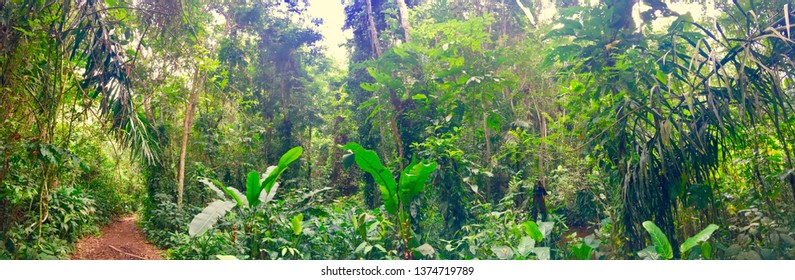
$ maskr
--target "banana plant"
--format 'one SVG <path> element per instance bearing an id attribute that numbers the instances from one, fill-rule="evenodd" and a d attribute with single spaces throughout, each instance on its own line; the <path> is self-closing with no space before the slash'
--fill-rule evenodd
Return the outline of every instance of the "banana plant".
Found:
<path id="1" fill-rule="evenodd" d="M 650 221 L 646 221 L 641 224 L 650 235 L 653 245 L 646 248 L 638 252 L 638 256 L 647 259 L 655 260 L 660 258 L 669 260 L 674 258 L 673 249 L 668 239 L 659 227 Z M 685 256 L 692 248 L 699 246 L 701 250 L 701 255 L 706 259 L 711 259 L 712 252 L 712 248 L 708 240 L 711 236 L 713 232 L 720 227 L 714 224 L 710 224 L 700 232 L 690 237 L 680 245 L 679 251 L 681 256 Z"/>
<path id="2" fill-rule="evenodd" d="M 350 151 L 343 159 L 347 168 L 355 162 L 360 169 L 371 174 L 381 191 L 383 203 L 388 214 L 396 218 L 396 223 L 398 230 L 398 234 L 404 245 L 404 258 L 413 259 L 412 251 L 416 251 L 422 255 L 429 256 L 435 253 L 428 244 L 419 245 L 410 228 L 408 208 L 411 202 L 420 192 L 424 188 L 425 183 L 437 166 L 435 162 L 413 160 L 399 175 L 399 182 L 395 180 L 391 172 L 381 164 L 380 159 L 374 151 L 365 149 L 355 142 L 349 142 L 340 149 Z"/>
<path id="3" fill-rule="evenodd" d="M 220 181 L 204 178 L 199 180 L 223 199 L 212 202 L 200 213 L 194 217 L 189 226 L 189 235 L 193 237 L 204 233 L 215 225 L 220 218 L 236 207 L 240 209 L 246 214 L 254 213 L 261 206 L 265 205 L 273 199 L 279 187 L 277 180 L 282 173 L 287 169 L 288 165 L 299 158 L 303 151 L 300 146 L 291 149 L 282 156 L 276 166 L 270 166 L 262 176 L 256 172 L 250 172 L 247 177 L 246 192 L 245 196 L 238 189 L 225 187 Z"/>

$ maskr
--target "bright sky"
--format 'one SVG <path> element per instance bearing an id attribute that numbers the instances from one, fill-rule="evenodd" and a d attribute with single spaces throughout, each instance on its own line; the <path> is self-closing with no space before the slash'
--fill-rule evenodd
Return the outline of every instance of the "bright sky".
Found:
<path id="1" fill-rule="evenodd" d="M 345 32 L 342 31 L 345 20 L 344 6 L 342 3 L 343 0 L 309 0 L 308 12 L 310 16 L 323 19 L 323 24 L 318 28 L 324 38 L 320 45 L 327 47 L 327 55 L 336 61 L 340 65 L 345 65 L 348 60 L 348 53 L 345 47 L 340 45 L 345 43 L 348 39 L 352 37 L 352 32 L 349 30 Z"/>

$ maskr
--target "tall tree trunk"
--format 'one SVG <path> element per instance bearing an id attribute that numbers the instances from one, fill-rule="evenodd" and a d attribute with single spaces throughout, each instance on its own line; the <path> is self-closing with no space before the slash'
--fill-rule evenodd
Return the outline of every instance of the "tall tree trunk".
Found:
<path id="1" fill-rule="evenodd" d="M 194 86 L 191 91 L 188 104 L 186 106 L 186 110 L 183 125 L 183 131 L 179 164 L 178 175 L 177 198 L 177 203 L 178 207 L 181 207 L 183 199 L 184 187 L 184 181 L 185 165 L 187 145 L 190 131 L 192 127 L 195 108 L 198 101 L 198 97 L 205 79 L 205 75 L 200 75 L 199 67 L 197 66 L 195 71 Z"/>
<path id="2" fill-rule="evenodd" d="M 393 121 L 392 127 L 396 139 L 400 164 L 400 168 L 403 169 L 403 159 L 405 154 L 403 148 L 403 142 L 397 126 L 397 122 L 404 111 L 404 106 L 403 101 L 400 100 L 392 90 L 392 97 L 391 95 L 392 102 L 395 107 L 396 111 Z M 396 0 L 400 16 L 400 23 L 404 33 L 404 39 L 407 43 L 411 41 L 410 34 L 410 28 L 408 20 L 408 9 L 404 0 Z M 406 95 L 410 94 L 408 89 L 406 89 Z"/>
<path id="3" fill-rule="evenodd" d="M 542 183 L 546 184 L 544 176 L 545 176 L 545 171 L 544 173 L 545 167 L 544 165 L 545 161 L 545 143 L 547 135 L 547 130 L 546 119 L 543 114 L 539 115 L 541 127 L 541 140 L 539 150 L 539 177 Z"/>
<path id="4" fill-rule="evenodd" d="M 410 28 L 408 20 L 408 10 L 407 5 L 406 5 L 404 0 L 396 0 L 397 3 L 400 16 L 400 20 L 401 28 L 403 29 L 405 42 L 409 42 L 411 41 L 410 36 Z"/>
<path id="5" fill-rule="evenodd" d="M 309 134 L 307 148 L 307 167 L 308 171 L 307 173 L 307 177 L 310 187 L 311 190 L 313 185 L 312 182 L 312 168 L 313 164 L 312 159 L 312 135 L 313 129 L 312 120 L 310 119 L 309 125 L 308 130 L 309 128 Z"/>
<path id="6" fill-rule="evenodd" d="M 396 143 L 398 154 L 399 165 L 401 170 L 403 169 L 403 161 L 402 161 L 404 157 L 403 142 L 397 126 L 398 118 L 402 113 L 403 109 L 401 108 L 402 109 L 398 109 L 393 117 L 391 124 L 392 131 L 396 139 Z"/>
<path id="7" fill-rule="evenodd" d="M 381 54 L 381 50 L 378 38 L 378 34 L 375 23 L 372 9 L 372 5 L 371 0 L 365 0 L 366 4 L 368 21 L 368 27 L 370 35 L 370 40 L 373 56 L 376 60 Z"/>
<path id="8" fill-rule="evenodd" d="M 544 114 L 540 108 L 538 103 L 533 100 L 533 106 L 535 107 L 536 117 L 539 123 L 539 133 L 541 140 L 539 144 L 538 161 L 538 179 L 542 184 L 546 185 L 544 175 L 545 143 L 544 143 L 546 136 L 546 120 Z"/>

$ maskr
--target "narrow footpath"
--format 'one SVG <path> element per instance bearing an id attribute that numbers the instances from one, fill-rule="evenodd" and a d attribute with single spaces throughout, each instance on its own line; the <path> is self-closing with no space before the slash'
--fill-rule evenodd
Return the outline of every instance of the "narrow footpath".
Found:
<path id="1" fill-rule="evenodd" d="M 100 235 L 86 237 L 78 241 L 75 246 L 75 250 L 70 259 L 77 260 L 161 260 L 163 255 L 163 251 L 158 249 L 153 245 L 147 242 L 143 235 L 136 226 L 136 217 L 133 213 L 133 215 L 121 218 L 102 228 Z"/>

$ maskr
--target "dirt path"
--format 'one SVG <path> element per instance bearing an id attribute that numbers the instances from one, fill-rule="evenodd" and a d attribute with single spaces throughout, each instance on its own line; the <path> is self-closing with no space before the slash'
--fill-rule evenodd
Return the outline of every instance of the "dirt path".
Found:
<path id="1" fill-rule="evenodd" d="M 102 229 L 100 236 L 92 236 L 84 238 L 78 241 L 71 259 L 76 260 L 161 260 L 163 252 L 147 241 L 135 225 L 136 215 L 132 215 L 115 221 Z"/>

